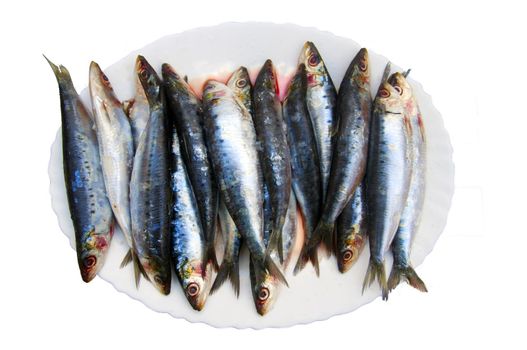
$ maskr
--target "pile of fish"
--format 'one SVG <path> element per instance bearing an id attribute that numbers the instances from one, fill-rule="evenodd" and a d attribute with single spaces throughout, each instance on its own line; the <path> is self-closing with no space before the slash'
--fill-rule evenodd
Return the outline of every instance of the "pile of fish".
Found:
<path id="1" fill-rule="evenodd" d="M 94 61 L 90 65 L 89 84 L 93 114 L 84 107 L 77 94 L 67 69 L 49 62 L 58 80 L 61 102 L 64 174 L 70 210 L 75 232 L 77 255 L 82 278 L 86 282 L 92 280 L 103 265 L 116 222 L 130 247 L 120 267 L 132 264 L 136 285 L 142 276 L 165 295 L 170 293 L 173 270 L 191 306 L 197 310 L 202 310 L 208 296 L 229 279 L 237 296 L 240 290 L 239 255 L 243 244 L 249 250 L 251 287 L 257 311 L 262 316 L 270 310 L 282 285 L 288 286 L 283 272 L 290 264 L 297 274 L 310 262 L 319 275 L 319 247 L 323 246 L 329 255 L 336 255 L 338 271 L 345 273 L 354 265 L 369 239 L 370 260 L 362 291 L 377 280 L 381 287 L 383 299 L 403 280 L 423 292 L 427 289 L 410 264 L 411 246 L 419 225 L 425 190 L 426 147 L 422 116 L 405 74 L 399 72 L 389 75 L 389 66 L 374 98 L 370 90 L 370 66 L 367 49 L 361 49 L 352 60 L 337 92 L 326 66 L 314 44 L 307 41 L 302 49 L 297 70 L 289 84 L 285 100 L 280 100 L 276 72 L 270 59 L 263 64 L 253 85 L 246 68 L 240 66 L 225 83 L 211 79 L 205 83 L 201 98 L 193 91 L 186 78 L 168 64 L 162 64 L 160 77 L 144 57 L 138 55 L 135 67 L 135 99 L 121 102 L 115 94 L 107 77 Z M 384 265 L 386 254 L 391 250 L 394 261 L 388 280 Z M 224 243 L 221 264 L 215 253 L 219 239 Z M 298 260 L 292 262 L 293 248 L 299 242 L 301 249 Z"/>

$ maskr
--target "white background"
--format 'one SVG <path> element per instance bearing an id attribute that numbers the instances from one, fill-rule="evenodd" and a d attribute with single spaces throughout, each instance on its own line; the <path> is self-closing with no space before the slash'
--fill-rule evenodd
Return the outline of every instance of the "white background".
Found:
<path id="1" fill-rule="evenodd" d="M 456 2 L 361 1 L 353 3 L 346 1 L 196 1 L 192 2 L 130 1 L 115 3 L 92 0 L 88 2 L 57 1 L 3 3 L 0 18 L 2 52 L 0 56 L 1 145 L 0 196 L 2 200 L 0 244 L 0 348 L 54 347 L 95 348 L 225 348 L 266 349 L 276 347 L 345 348 L 429 348 L 495 346 L 525 349 L 524 323 L 526 288 L 524 266 L 527 175 L 525 170 L 526 76 L 525 11 L 507 1 L 466 3 Z M 221 22 L 250 20 L 293 23 L 315 27 L 351 38 L 401 66 L 412 68 L 412 75 L 432 95 L 452 138 L 456 168 L 456 191 L 448 224 L 435 249 L 418 270 L 431 292 L 422 295 L 405 285 L 395 290 L 388 303 L 378 300 L 353 313 L 305 326 L 260 331 L 213 328 L 203 324 L 191 324 L 151 310 L 121 294 L 99 278 L 87 285 L 79 279 L 74 253 L 60 229 L 49 202 L 47 169 L 50 147 L 60 123 L 57 84 L 41 53 L 68 67 L 79 90 L 86 85 L 89 60 L 96 59 L 103 67 L 163 35 Z"/>

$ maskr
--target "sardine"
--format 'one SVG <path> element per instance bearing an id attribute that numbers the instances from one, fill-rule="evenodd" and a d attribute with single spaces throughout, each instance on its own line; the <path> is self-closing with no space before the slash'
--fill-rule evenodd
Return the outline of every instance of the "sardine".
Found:
<path id="1" fill-rule="evenodd" d="M 337 91 L 331 78 L 327 68 L 318 50 L 312 42 L 306 42 L 304 45 L 300 55 L 299 62 L 304 64 L 307 72 L 307 104 L 315 135 L 320 167 L 322 192 L 321 196 L 323 202 L 326 199 L 330 176 L 334 144 L 334 139 L 337 132 L 338 123 L 337 104 Z"/>
<path id="2" fill-rule="evenodd" d="M 218 272 L 209 294 L 212 294 L 221 287 L 225 280 L 229 279 L 236 295 L 238 298 L 240 289 L 239 270 L 239 253 L 242 240 L 234 222 L 231 217 L 224 203 L 220 198 L 219 211 L 219 221 L 220 223 L 224 246 L 224 252 L 222 261 L 218 270 Z"/>
<path id="3" fill-rule="evenodd" d="M 306 102 L 307 78 L 304 64 L 300 64 L 295 75 L 291 80 L 286 97 L 283 103 L 283 110 L 284 120 L 287 126 L 287 137 L 291 155 L 292 177 L 292 185 L 302 216 L 306 240 L 295 267 L 295 273 L 301 271 L 309 259 L 312 263 L 318 276 L 319 273 L 318 258 L 316 249 L 307 250 L 307 242 L 311 237 L 319 218 L 322 204 L 321 178 L 319 164 L 316 141 Z"/>
<path id="4" fill-rule="evenodd" d="M 422 116 L 416 99 L 412 92 L 412 89 L 402 73 L 396 73 L 391 76 L 389 82 L 399 93 L 401 97 L 406 117 L 410 123 L 412 133 L 410 143 L 412 151 L 411 168 L 412 172 L 406 204 L 402 213 L 400 223 L 391 246 L 394 259 L 394 263 L 388 281 L 388 287 L 391 292 L 400 282 L 401 278 L 405 279 L 411 286 L 423 292 L 428 292 L 424 283 L 419 277 L 411 265 L 410 258 L 411 246 L 418 229 L 421 217 L 421 213 L 424 201 L 425 190 L 426 160 L 426 139 Z"/>
<path id="5" fill-rule="evenodd" d="M 64 175 L 70 213 L 75 233 L 75 240 L 78 264 L 83 282 L 90 282 L 103 266 L 113 232 L 113 216 L 111 206 L 107 198 L 101 166 L 98 144 L 91 117 L 81 101 L 74 87 L 68 70 L 63 66 L 57 66 L 46 58 L 56 77 L 59 87 L 61 108 Z"/>
<path id="6" fill-rule="evenodd" d="M 338 218 L 335 252 L 339 270 L 342 274 L 348 271 L 358 259 L 367 241 L 367 222 L 366 217 L 367 213 L 364 183 L 360 183 L 355 191 L 351 199 Z"/>
<path id="7" fill-rule="evenodd" d="M 282 115 L 281 104 L 278 95 L 278 83 L 272 61 L 267 59 L 256 78 L 253 92 L 254 124 L 259 145 L 261 149 L 260 154 L 264 180 L 269 189 L 272 212 L 272 231 L 266 251 L 267 256 L 273 249 L 278 249 L 280 261 L 284 261 L 280 243 L 282 229 L 287 211 L 291 189 L 291 168 L 289 148 L 287 142 L 285 126 Z"/>
<path id="8" fill-rule="evenodd" d="M 251 289 L 255 306 L 258 313 L 263 316 L 271 310 L 278 297 L 281 288 L 279 280 L 261 268 L 250 259 L 250 271 Z M 283 269 L 287 269 L 297 237 L 297 228 L 296 224 L 297 216 L 297 202 L 294 193 L 291 193 L 287 214 L 282 233 L 282 248 L 284 255 L 284 261 L 282 265 Z M 276 262 L 280 261 L 277 251 L 273 251 L 269 257 Z M 263 239 L 267 243 L 270 238 L 271 230 L 267 230 Z"/>
<path id="9" fill-rule="evenodd" d="M 370 74 L 368 52 L 364 47 L 358 53 L 352 61 L 342 81 L 337 102 L 337 109 L 339 124 L 333 152 L 331 174 L 329 182 L 327 195 L 320 219 L 308 247 L 316 247 L 320 241 L 324 242 L 330 252 L 334 246 L 334 229 L 337 219 L 351 198 L 357 187 L 363 179 L 366 167 L 372 100 L 370 90 Z"/>
<path id="10" fill-rule="evenodd" d="M 134 152 L 132 134 L 129 120 L 108 79 L 97 63 L 92 62 L 90 66 L 90 76 L 89 87 L 94 115 L 95 124 L 106 191 L 115 217 L 125 237 L 130 249 L 123 261 L 128 262 L 134 256 L 131 252 L 132 246 L 130 214 L 130 195 L 129 186 Z"/>
<path id="11" fill-rule="evenodd" d="M 137 63 L 139 77 L 149 103 L 150 115 L 144 131 L 141 135 L 135 156 L 130 185 L 130 200 L 132 224 L 132 239 L 134 243 L 134 249 L 146 276 L 162 294 L 169 294 L 171 285 L 170 222 L 170 183 L 168 166 L 169 152 L 168 124 L 164 106 L 164 97 L 161 80 L 144 57 L 138 56 Z"/>
<path id="12" fill-rule="evenodd" d="M 248 111 L 251 116 L 253 115 L 252 98 L 252 86 L 249 74 L 247 69 L 243 66 L 234 71 L 226 84 L 235 94 L 244 105 Z"/>
<path id="13" fill-rule="evenodd" d="M 266 259 L 263 237 L 263 186 L 262 173 L 258 156 L 256 135 L 252 119 L 246 108 L 226 85 L 215 81 L 208 81 L 205 85 L 203 93 L 204 117 L 207 143 L 209 148 L 214 171 L 222 197 L 229 212 L 240 234 L 257 264 L 268 270 L 272 274 L 286 284 L 285 278 L 274 262 L 270 259 Z"/>
<path id="14" fill-rule="evenodd" d="M 386 253 L 395 235 L 408 194 L 411 174 L 411 148 L 409 144 L 410 132 L 409 123 L 405 116 L 402 101 L 400 95 L 388 82 L 383 82 L 380 87 L 374 102 L 371 130 L 366 184 L 368 213 L 368 231 L 370 246 L 370 259 L 363 285 L 363 291 L 377 279 L 381 287 L 383 300 L 387 300 L 388 294 L 384 263 Z"/>
<path id="15" fill-rule="evenodd" d="M 204 306 L 210 285 L 212 269 L 204 258 L 207 244 L 205 235 L 200 216 L 197 199 L 194 193 L 190 178 L 187 172 L 187 168 L 183 160 L 183 151 L 180 147 L 176 126 L 178 118 L 170 118 L 170 126 L 172 131 L 170 161 L 171 183 L 173 201 L 171 222 L 172 254 L 174 269 L 188 301 L 195 310 L 200 311 Z"/>
<path id="16" fill-rule="evenodd" d="M 207 149 L 202 123 L 202 108 L 201 103 L 187 82 L 168 64 L 163 64 L 162 70 L 165 86 L 168 109 L 170 118 L 174 120 L 173 124 L 177 130 L 181 151 L 197 202 L 201 219 L 202 226 L 205 234 L 205 248 L 203 260 L 211 264 L 216 271 L 218 267 L 214 245 L 217 219 L 218 193 L 214 179 Z"/>

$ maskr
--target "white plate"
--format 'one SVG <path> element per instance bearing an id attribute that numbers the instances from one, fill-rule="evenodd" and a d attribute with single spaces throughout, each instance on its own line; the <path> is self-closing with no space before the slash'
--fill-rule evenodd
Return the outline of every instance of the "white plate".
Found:
<path id="1" fill-rule="evenodd" d="M 375 284 L 362 295 L 361 288 L 367 266 L 369 251 L 367 247 L 355 266 L 347 274 L 339 274 L 335 259 L 322 259 L 320 266 L 321 276 L 317 278 L 310 264 L 296 277 L 288 271 L 287 277 L 291 288 L 283 288 L 273 310 L 263 317 L 256 314 L 250 290 L 247 256 L 242 256 L 240 269 L 241 287 L 240 297 L 236 299 L 228 282 L 215 294 L 209 297 L 204 310 L 200 312 L 194 311 L 188 304 L 175 277 L 170 296 L 163 296 L 148 283 L 143 281 L 137 290 L 133 282 L 131 266 L 120 270 L 119 265 L 127 249 L 121 233 L 117 229 L 105 265 L 98 275 L 110 283 L 118 290 L 142 302 L 151 309 L 193 322 L 203 322 L 216 327 L 256 328 L 283 327 L 326 319 L 334 315 L 350 312 L 380 296 L 380 288 Z M 251 69 L 252 78 L 267 57 L 272 59 L 280 76 L 281 92 L 285 91 L 287 81 L 296 67 L 297 59 L 303 43 L 308 40 L 313 41 L 320 51 L 337 86 L 350 62 L 361 46 L 351 40 L 312 28 L 307 28 L 289 24 L 251 23 L 228 23 L 217 26 L 201 28 L 165 37 L 125 57 L 105 70 L 119 97 L 123 100 L 133 97 L 134 63 L 137 54 L 143 54 L 158 71 L 162 63 L 169 62 L 180 74 L 188 75 L 193 86 L 199 91 L 205 79 L 212 77 L 224 79 L 241 64 Z M 410 79 L 424 116 L 428 142 L 428 155 L 427 190 L 421 226 L 413 247 L 412 258 L 414 266 L 418 266 L 431 251 L 445 225 L 454 189 L 454 170 L 451 145 L 440 114 L 434 107 L 430 96 L 424 92 L 422 85 Z M 50 187 L 53 208 L 57 215 L 60 226 L 74 248 L 74 234 L 68 208 L 62 166 L 60 132 L 52 148 L 49 167 Z M 372 94 L 376 91 L 387 59 L 370 51 L 372 78 Z M 86 88 L 81 95 L 85 103 L 90 106 Z M 388 272 L 391 265 L 391 256 L 387 262 Z M 426 280 L 435 276 L 422 276 Z"/>

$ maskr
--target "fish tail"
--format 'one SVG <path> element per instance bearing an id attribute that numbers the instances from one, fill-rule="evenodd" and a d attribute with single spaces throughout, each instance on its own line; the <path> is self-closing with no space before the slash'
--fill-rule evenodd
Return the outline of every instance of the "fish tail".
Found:
<path id="1" fill-rule="evenodd" d="M 388 288 L 390 292 L 401 282 L 401 278 L 405 279 L 411 286 L 422 292 L 428 292 L 425 284 L 420 278 L 412 267 L 410 266 L 405 267 L 394 265 L 390 274 L 388 281 Z"/>
<path id="2" fill-rule="evenodd" d="M 272 231 L 269 238 L 269 242 L 266 248 L 265 254 L 267 259 L 268 258 L 269 258 L 271 253 L 275 250 L 277 251 L 280 263 L 283 263 L 283 256 L 282 235 L 282 230 L 278 229 L 275 227 Z"/>
<path id="3" fill-rule="evenodd" d="M 299 272 L 303 270 L 308 261 L 312 261 L 311 262 L 318 277 L 320 273 L 318 258 L 318 253 L 316 248 L 314 249 L 308 250 L 306 246 L 304 246 L 300 254 L 296 264 L 293 271 L 294 275 L 298 274 Z"/>
<path id="4" fill-rule="evenodd" d="M 239 297 L 240 286 L 239 273 L 239 266 L 238 262 L 223 261 L 218 270 L 218 273 L 212 286 L 209 294 L 212 294 L 218 290 L 223 284 L 228 278 L 231 283 L 235 293 L 236 297 Z"/>
<path id="5" fill-rule="evenodd" d="M 308 242 L 307 246 L 309 250 L 316 249 L 321 242 L 323 242 L 327 249 L 330 255 L 333 250 L 334 242 L 334 231 L 335 223 L 333 222 L 329 223 L 321 220 L 317 226 L 310 239 Z"/>
<path id="6" fill-rule="evenodd" d="M 383 262 L 378 262 L 371 258 L 370 259 L 368 267 L 363 284 L 362 293 L 364 293 L 365 289 L 368 287 L 377 279 L 381 288 L 382 292 L 382 300 L 388 300 L 388 286 L 386 280 L 385 268 Z"/>
<path id="7" fill-rule="evenodd" d="M 131 262 L 133 262 L 134 276 L 136 287 L 140 286 L 139 285 L 141 275 L 147 279 L 148 281 L 148 278 L 137 256 L 133 253 L 133 249 L 129 249 L 125 256 L 124 257 L 120 265 L 120 269 L 125 267 Z"/>
<path id="8" fill-rule="evenodd" d="M 68 80 L 66 81 L 71 81 L 71 78 L 68 70 L 63 66 L 62 65 L 58 66 L 52 62 L 44 55 L 43 56 L 46 60 L 52 69 L 56 77 L 59 82 L 63 79 Z"/>
<path id="9" fill-rule="evenodd" d="M 289 287 L 288 283 L 285 277 L 278 266 L 275 263 L 271 258 L 268 258 L 264 259 L 264 264 L 265 270 L 267 270 L 269 274 L 280 281 L 288 287 Z"/>

